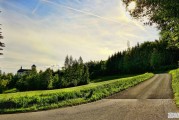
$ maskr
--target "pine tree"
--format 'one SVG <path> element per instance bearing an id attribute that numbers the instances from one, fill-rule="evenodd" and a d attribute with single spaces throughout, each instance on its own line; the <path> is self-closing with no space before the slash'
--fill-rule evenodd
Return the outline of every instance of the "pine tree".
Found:
<path id="1" fill-rule="evenodd" d="M 1 42 L 1 39 L 3 39 L 2 33 L 0 30 L 0 51 L 2 50 L 4 49 L 1 47 L 5 47 L 5 44 Z M 2 54 L 4 53 L 0 52 L 0 55 L 4 55 Z M 1 26 L 0 29 L 1 30 Z M 1 11 L 0 10 L 0 12 L 1 12 Z M 0 23 L 0 25 L 1 25 L 1 24 Z"/>
<path id="2" fill-rule="evenodd" d="M 90 82 L 89 75 L 89 70 L 87 66 L 85 64 L 84 69 L 82 79 L 82 84 L 88 84 Z"/>
<path id="3" fill-rule="evenodd" d="M 65 69 L 69 68 L 69 59 L 68 54 L 65 59 L 65 61 L 64 65 Z"/>

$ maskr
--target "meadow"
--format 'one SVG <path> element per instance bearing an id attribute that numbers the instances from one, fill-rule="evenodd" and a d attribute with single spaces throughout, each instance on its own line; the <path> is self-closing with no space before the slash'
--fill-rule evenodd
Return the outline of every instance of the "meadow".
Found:
<path id="1" fill-rule="evenodd" d="M 172 70 L 169 72 L 172 76 L 172 86 L 174 97 L 177 107 L 179 107 L 179 69 L 174 69 L 176 70 Z"/>
<path id="2" fill-rule="evenodd" d="M 152 73 L 147 73 L 143 74 L 131 77 L 115 79 L 101 82 L 93 83 L 86 85 L 75 87 L 61 89 L 49 90 L 34 91 L 22 92 L 4 94 L 0 94 L 0 113 L 8 113 L 21 112 L 32 111 L 43 110 L 68 106 L 76 105 L 89 102 L 95 101 L 106 97 L 117 92 L 121 91 L 138 84 L 150 78 L 155 74 Z"/>

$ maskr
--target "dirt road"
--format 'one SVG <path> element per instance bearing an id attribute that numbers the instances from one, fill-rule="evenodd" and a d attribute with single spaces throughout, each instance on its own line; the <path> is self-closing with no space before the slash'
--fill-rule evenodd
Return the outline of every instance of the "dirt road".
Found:
<path id="1" fill-rule="evenodd" d="M 167 115 L 168 117 L 168 113 L 172 112 L 179 113 L 179 109 L 177 108 L 176 107 L 172 98 L 171 81 L 171 76 L 167 74 L 158 74 L 153 77 L 153 78 L 146 81 L 136 86 L 111 96 L 106 99 L 101 100 L 96 102 L 85 104 L 77 106 L 62 108 L 51 110 L 46 111 L 34 112 L 14 114 L 0 115 L 0 120 L 168 120 Z"/>

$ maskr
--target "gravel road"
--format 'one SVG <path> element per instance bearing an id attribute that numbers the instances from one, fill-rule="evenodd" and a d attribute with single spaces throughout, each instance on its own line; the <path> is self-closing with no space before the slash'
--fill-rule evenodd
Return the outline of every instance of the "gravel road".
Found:
<path id="1" fill-rule="evenodd" d="M 126 90 L 119 93 L 113 95 L 105 99 L 90 103 L 76 106 L 56 109 L 44 111 L 14 114 L 10 114 L 0 115 L 0 120 L 170 120 L 166 117 L 168 117 L 168 113 L 174 112 L 175 113 L 179 113 L 179 109 L 175 106 L 173 99 L 171 87 L 171 76 L 168 74 L 157 74 L 152 78 L 134 87 L 132 87 Z"/>

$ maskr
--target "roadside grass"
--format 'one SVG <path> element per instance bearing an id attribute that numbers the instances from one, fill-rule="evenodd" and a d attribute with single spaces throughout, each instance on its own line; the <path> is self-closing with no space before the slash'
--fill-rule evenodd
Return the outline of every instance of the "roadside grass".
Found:
<path id="1" fill-rule="evenodd" d="M 89 82 L 93 83 L 107 81 L 117 79 L 129 77 L 133 77 L 139 75 L 137 74 L 128 74 L 124 75 L 119 75 L 107 76 L 101 77 L 94 79 L 93 79 Z"/>
<path id="2" fill-rule="evenodd" d="M 7 90 L 3 92 L 4 94 L 11 93 L 15 93 L 19 91 L 15 88 L 13 88 L 8 90 Z"/>
<path id="3" fill-rule="evenodd" d="M 43 110 L 62 107 L 67 106 L 77 105 L 80 104 L 95 101 L 101 99 L 108 96 L 112 94 L 123 90 L 138 84 L 141 82 L 153 77 L 154 73 L 146 73 L 144 74 L 131 77 L 117 79 L 101 82 L 93 83 L 89 83 L 91 84 L 76 87 L 60 89 L 52 90 L 33 91 L 2 94 L 0 96 L 0 113 L 10 113 L 21 112 L 32 111 Z"/>
<path id="4" fill-rule="evenodd" d="M 169 72 L 172 76 L 172 86 L 174 97 L 177 107 L 179 107 L 179 69 L 174 69 L 176 70 L 172 70 Z"/>

